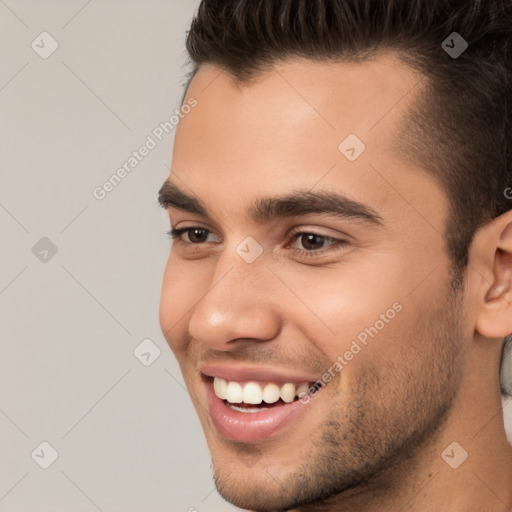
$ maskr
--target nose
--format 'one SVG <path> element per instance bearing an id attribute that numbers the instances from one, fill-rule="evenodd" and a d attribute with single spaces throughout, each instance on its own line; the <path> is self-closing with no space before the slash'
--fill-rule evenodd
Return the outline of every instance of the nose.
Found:
<path id="1" fill-rule="evenodd" d="M 220 351 L 228 351 L 240 346 L 241 343 L 254 343 L 273 340 L 278 336 L 281 326 L 277 303 L 278 299 L 274 289 L 276 281 L 271 272 L 261 260 L 249 264 L 244 261 L 234 251 L 231 256 L 222 255 L 217 262 L 214 273 L 202 298 L 196 305 L 189 320 L 189 333 L 191 337 L 213 349 Z"/>

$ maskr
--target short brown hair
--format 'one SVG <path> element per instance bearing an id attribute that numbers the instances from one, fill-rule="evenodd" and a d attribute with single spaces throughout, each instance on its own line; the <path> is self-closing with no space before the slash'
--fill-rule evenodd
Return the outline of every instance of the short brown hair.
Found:
<path id="1" fill-rule="evenodd" d="M 404 159 L 418 163 L 438 180 L 449 198 L 451 211 L 445 230 L 446 247 L 454 267 L 454 282 L 459 283 L 468 262 L 469 247 L 477 228 L 512 208 L 512 200 L 505 191 L 512 191 L 512 175 L 509 150 L 511 135 L 510 122 L 511 68 L 510 52 L 512 24 L 512 0 L 202 0 L 187 37 L 187 49 L 196 69 L 205 63 L 215 64 L 242 82 L 269 68 L 275 61 L 298 57 L 321 61 L 363 60 L 385 50 L 394 50 L 402 60 L 426 78 L 425 92 L 412 108 L 396 147 Z M 469 45 L 463 54 L 453 59 L 440 45 L 453 32 L 457 32 Z"/>

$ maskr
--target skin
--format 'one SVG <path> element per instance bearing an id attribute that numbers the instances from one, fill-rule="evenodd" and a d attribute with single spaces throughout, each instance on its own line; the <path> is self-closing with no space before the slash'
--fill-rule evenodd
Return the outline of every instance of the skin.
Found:
<path id="1" fill-rule="evenodd" d="M 444 226 L 448 209 L 447 196 L 425 169 L 412 166 L 393 149 L 405 116 L 423 86 L 422 78 L 391 54 L 383 54 L 363 63 L 282 62 L 243 85 L 211 64 L 200 68 L 186 94 L 199 102 L 178 126 L 169 181 L 205 203 L 210 213 L 207 217 L 168 207 L 172 228 L 197 227 L 211 231 L 205 242 L 193 244 L 185 234 L 173 242 L 163 280 L 160 313 L 161 328 L 178 361 L 201 422 L 211 453 L 218 492 L 235 505 L 253 510 L 420 511 L 508 511 L 512 506 L 512 450 L 506 440 L 500 406 L 499 363 L 504 336 L 512 332 L 512 210 L 479 229 L 473 241 L 462 292 L 451 290 L 450 261 L 444 247 Z M 397 302 L 404 308 L 305 407 L 309 408 L 284 430 L 257 443 L 235 443 L 218 434 L 209 416 L 205 388 L 198 367 L 209 361 L 253 363 L 283 369 L 298 368 L 308 375 L 322 376 L 365 328 Z M 382 220 L 381 226 L 324 214 L 311 214 L 254 222 L 247 211 L 256 198 L 288 194 L 297 188 L 341 192 L 375 210 Z M 352 132 L 366 144 L 366 150 L 352 163 L 341 154 L 337 145 Z M 324 247 L 308 257 L 304 237 L 289 237 L 293 230 L 347 241 L 344 245 L 324 239 Z M 249 235 L 263 247 L 263 253 L 249 265 L 234 250 Z M 455 440 L 470 456 L 458 469 L 452 469 L 440 455 Z"/>

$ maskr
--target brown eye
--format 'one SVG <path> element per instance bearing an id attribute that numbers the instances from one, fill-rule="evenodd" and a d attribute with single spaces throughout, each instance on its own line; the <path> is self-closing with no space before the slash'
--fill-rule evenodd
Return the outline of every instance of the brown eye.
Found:
<path id="1" fill-rule="evenodd" d="M 305 250 L 312 251 L 322 249 L 326 244 L 326 242 L 332 242 L 332 238 L 312 233 L 303 233 L 297 238 L 302 246 Z"/>
<path id="2" fill-rule="evenodd" d="M 284 246 L 288 249 L 292 249 L 293 253 L 301 258 L 322 258 L 334 252 L 346 251 L 350 245 L 348 241 L 342 238 L 336 238 L 324 234 L 311 231 L 302 230 L 298 230 L 289 234 L 290 242 Z"/>
<path id="3" fill-rule="evenodd" d="M 206 242 L 213 241 L 208 239 L 210 236 L 217 237 L 210 230 L 200 227 L 190 227 L 188 228 L 172 229 L 168 233 L 171 239 L 176 240 L 182 242 L 186 244 L 201 244 Z"/>
<path id="4" fill-rule="evenodd" d="M 205 242 L 208 237 L 209 231 L 205 229 L 199 228 L 191 228 L 186 231 L 186 232 L 188 238 L 191 243 L 201 243 Z"/>

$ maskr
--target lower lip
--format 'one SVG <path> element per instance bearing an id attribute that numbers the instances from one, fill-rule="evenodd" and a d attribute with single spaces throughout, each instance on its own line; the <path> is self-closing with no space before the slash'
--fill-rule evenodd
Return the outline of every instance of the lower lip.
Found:
<path id="1" fill-rule="evenodd" d="M 215 395 L 212 382 L 207 383 L 209 409 L 213 421 L 217 429 L 221 435 L 230 440 L 241 442 L 253 442 L 263 440 L 276 435 L 288 425 L 302 412 L 306 409 L 306 405 L 299 400 L 271 408 L 262 410 L 261 412 L 245 413 L 233 410 L 222 400 Z"/>

